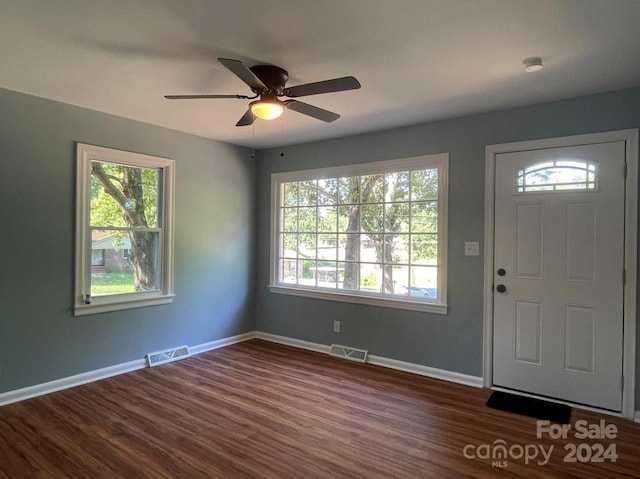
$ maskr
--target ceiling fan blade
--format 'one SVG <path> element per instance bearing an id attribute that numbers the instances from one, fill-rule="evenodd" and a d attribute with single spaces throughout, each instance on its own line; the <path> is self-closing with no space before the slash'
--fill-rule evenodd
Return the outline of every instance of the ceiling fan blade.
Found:
<path id="1" fill-rule="evenodd" d="M 330 111 L 305 103 L 294 100 L 286 100 L 285 103 L 288 109 L 295 111 L 299 113 L 307 115 L 325 122 L 332 122 L 340 118 L 340 115 Z"/>
<path id="2" fill-rule="evenodd" d="M 250 108 L 246 112 L 235 125 L 237 127 L 243 126 L 247 126 L 253 124 L 255 120 L 255 117 Z"/>
<path id="3" fill-rule="evenodd" d="M 242 95 L 165 95 L 164 97 L 167 99 L 224 99 L 228 98 L 239 99 L 251 99 L 250 97 Z"/>
<path id="4" fill-rule="evenodd" d="M 218 58 L 218 61 L 224 65 L 228 69 L 237 76 L 251 88 L 255 90 L 267 90 L 267 88 L 261 80 L 247 67 L 240 61 L 232 59 Z"/>
<path id="5" fill-rule="evenodd" d="M 357 89 L 361 88 L 361 85 L 357 79 L 352 76 L 338 78 L 290 87 L 284 89 L 284 95 L 290 97 L 297 97 L 343 91 Z"/>

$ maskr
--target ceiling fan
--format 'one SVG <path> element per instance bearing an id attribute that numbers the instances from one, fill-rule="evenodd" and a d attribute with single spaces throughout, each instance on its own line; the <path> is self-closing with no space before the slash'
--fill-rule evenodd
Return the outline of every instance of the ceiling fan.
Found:
<path id="1" fill-rule="evenodd" d="M 254 96 L 234 95 L 166 95 L 165 99 L 213 99 L 228 98 L 254 100 L 260 96 L 259 100 L 250 102 L 248 111 L 241 117 L 235 126 L 245 126 L 253 124 L 256 118 L 268 120 L 275 119 L 283 113 L 285 108 L 307 115 L 325 122 L 331 122 L 336 120 L 341 116 L 335 113 L 300 101 L 289 99 L 282 101 L 279 97 L 295 98 L 312 95 L 357 89 L 361 87 L 359 80 L 352 76 L 338 78 L 289 87 L 285 86 L 288 79 L 288 72 L 280 67 L 269 65 L 260 65 L 248 67 L 238 60 L 223 58 L 218 58 L 218 61 L 248 85 L 255 94 Z"/>

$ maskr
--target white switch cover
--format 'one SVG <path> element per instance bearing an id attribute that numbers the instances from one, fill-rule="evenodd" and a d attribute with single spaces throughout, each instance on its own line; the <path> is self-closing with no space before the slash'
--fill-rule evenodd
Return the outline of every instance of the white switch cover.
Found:
<path id="1" fill-rule="evenodd" d="M 480 253 L 479 242 L 465 242 L 465 256 L 479 256 Z"/>

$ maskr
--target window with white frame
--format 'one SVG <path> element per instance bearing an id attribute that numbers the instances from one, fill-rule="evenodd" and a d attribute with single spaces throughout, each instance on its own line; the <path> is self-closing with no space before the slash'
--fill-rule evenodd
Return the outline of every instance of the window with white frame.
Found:
<path id="1" fill-rule="evenodd" d="M 173 300 L 173 202 L 174 160 L 79 143 L 77 149 L 76 247 L 75 314 L 80 315 L 169 303 Z"/>
<path id="2" fill-rule="evenodd" d="M 297 295 L 446 314 L 447 177 L 448 171 L 448 154 L 440 154 L 421 157 L 331 168 L 272 174 L 272 200 L 271 291 Z"/>

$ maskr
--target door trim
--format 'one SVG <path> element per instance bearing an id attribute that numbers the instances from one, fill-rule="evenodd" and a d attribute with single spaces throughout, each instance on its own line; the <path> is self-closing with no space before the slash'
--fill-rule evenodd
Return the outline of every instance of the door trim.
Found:
<path id="1" fill-rule="evenodd" d="M 536 140 L 486 146 L 485 167 L 484 276 L 484 309 L 483 313 L 484 327 L 483 370 L 484 387 L 493 388 L 493 296 L 495 188 L 495 163 L 497 154 L 611 142 L 624 141 L 626 146 L 627 175 L 625 197 L 625 212 L 624 265 L 626 272 L 626 281 L 624 289 L 623 348 L 623 373 L 622 416 L 633 420 L 635 412 L 636 336 L 637 236 L 638 214 L 637 210 L 638 196 L 638 129 L 632 129 Z"/>

